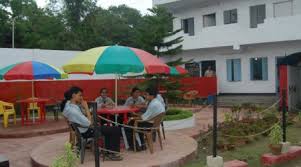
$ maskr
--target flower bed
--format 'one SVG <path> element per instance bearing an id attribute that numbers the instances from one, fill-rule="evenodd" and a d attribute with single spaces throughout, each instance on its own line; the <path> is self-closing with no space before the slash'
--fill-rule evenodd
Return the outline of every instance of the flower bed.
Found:
<path id="1" fill-rule="evenodd" d="M 182 129 L 187 128 L 194 127 L 195 123 L 195 118 L 192 112 L 187 110 L 174 108 L 170 108 L 166 113 L 166 115 L 164 119 L 164 125 L 166 130 L 171 130 Z"/>

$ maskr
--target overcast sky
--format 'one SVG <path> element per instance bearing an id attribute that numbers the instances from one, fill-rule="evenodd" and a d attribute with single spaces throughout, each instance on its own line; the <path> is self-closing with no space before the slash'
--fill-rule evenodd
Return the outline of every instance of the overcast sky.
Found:
<path id="1" fill-rule="evenodd" d="M 139 10 L 144 14 L 147 12 L 147 9 L 152 7 L 152 0 L 98 0 L 98 5 L 103 6 L 101 7 L 108 8 L 110 6 L 117 6 L 123 4 L 125 4 L 133 8 L 135 8 Z M 46 4 L 47 0 L 36 0 L 37 4 L 41 7 L 44 7 Z"/>

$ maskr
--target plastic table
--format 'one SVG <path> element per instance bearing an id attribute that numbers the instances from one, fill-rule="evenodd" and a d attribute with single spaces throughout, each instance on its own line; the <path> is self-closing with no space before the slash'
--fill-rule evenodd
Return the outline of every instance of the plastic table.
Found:
<path id="1" fill-rule="evenodd" d="M 36 123 L 35 120 L 34 113 L 33 116 L 32 123 L 30 121 L 28 118 L 27 109 L 28 108 L 30 103 L 37 103 L 38 107 L 40 107 L 41 112 L 40 121 L 39 119 L 38 123 L 41 123 L 45 121 L 46 120 L 46 116 L 45 105 L 51 99 L 43 98 L 26 98 L 28 99 L 19 100 L 16 102 L 21 104 L 21 121 L 22 125 L 29 124 L 33 124 Z"/>
<path id="2" fill-rule="evenodd" d="M 116 123 L 117 121 L 117 116 L 121 114 L 125 115 L 124 116 L 123 119 L 123 123 L 127 123 L 128 121 L 128 113 L 135 112 L 139 112 L 140 108 L 124 106 L 116 106 L 118 107 L 110 108 L 100 108 L 97 110 L 97 114 L 106 114 L 108 119 L 110 118 L 110 115 L 114 115 L 116 116 L 115 118 Z"/>

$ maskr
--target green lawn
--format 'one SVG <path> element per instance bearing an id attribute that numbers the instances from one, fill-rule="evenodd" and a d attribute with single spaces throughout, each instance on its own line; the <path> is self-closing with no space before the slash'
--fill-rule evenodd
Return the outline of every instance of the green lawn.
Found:
<path id="1" fill-rule="evenodd" d="M 233 160 L 233 159 L 246 160 L 248 163 L 250 167 L 260 167 L 260 156 L 264 153 L 265 153 L 269 152 L 268 143 L 269 142 L 267 137 L 260 137 L 259 140 L 253 142 L 244 146 L 231 151 L 227 151 L 222 153 L 217 153 L 224 158 L 224 161 Z M 211 150 L 211 138 L 207 139 L 206 139 L 201 142 L 199 140 L 199 153 L 198 158 L 184 167 L 205 167 L 206 163 L 206 156 L 208 155 L 212 155 Z M 294 145 L 299 145 L 301 141 L 301 128 L 293 127 L 289 127 L 287 132 L 287 136 L 288 140 L 289 141 Z M 282 164 L 275 166 L 276 167 L 301 167 L 301 159 L 297 159 L 299 160 L 292 161 L 288 163 Z"/>

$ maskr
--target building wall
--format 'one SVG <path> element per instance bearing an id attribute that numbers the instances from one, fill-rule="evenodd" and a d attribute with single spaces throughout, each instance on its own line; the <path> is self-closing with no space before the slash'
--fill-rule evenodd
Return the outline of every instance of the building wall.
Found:
<path id="1" fill-rule="evenodd" d="M 239 51 L 233 51 L 232 47 L 227 47 L 208 49 L 191 50 L 182 52 L 182 53 L 172 58 L 172 61 L 182 56 L 185 61 L 192 59 L 196 62 L 204 61 L 209 60 L 216 60 L 216 72 L 218 80 L 218 89 L 219 93 L 276 93 L 276 58 L 280 57 L 301 51 L 301 41 L 295 41 L 293 42 L 287 42 L 264 44 L 252 45 L 248 46 Z M 250 58 L 254 58 L 257 57 L 268 57 L 268 81 L 250 81 Z M 241 81 L 235 82 L 231 82 L 227 81 L 226 59 L 234 59 L 239 57 L 241 60 L 241 68 L 242 70 Z"/>
<path id="2" fill-rule="evenodd" d="M 300 29 L 301 25 L 301 0 L 292 0 L 293 6 L 292 12 L 293 10 L 292 16 L 282 17 L 274 17 L 274 4 L 280 2 L 289 1 L 287 0 L 228 0 L 215 3 L 206 7 L 202 6 L 197 6 L 181 10 L 172 11 L 175 17 L 174 22 L 174 29 L 178 29 L 181 28 L 181 19 L 184 19 L 194 17 L 194 26 L 195 34 L 194 36 L 190 36 L 182 32 L 177 34 L 177 36 L 184 36 L 183 49 L 185 50 L 218 47 L 230 46 L 235 48 L 239 48 L 242 45 L 273 42 L 296 40 L 301 39 L 301 33 Z M 257 28 L 250 28 L 250 6 L 261 4 L 266 4 L 266 18 L 263 24 L 259 24 Z M 238 8 L 238 23 L 224 25 L 223 12 L 226 10 L 234 9 Z M 203 27 L 203 15 L 209 14 L 216 13 L 216 26 L 208 27 Z"/>

